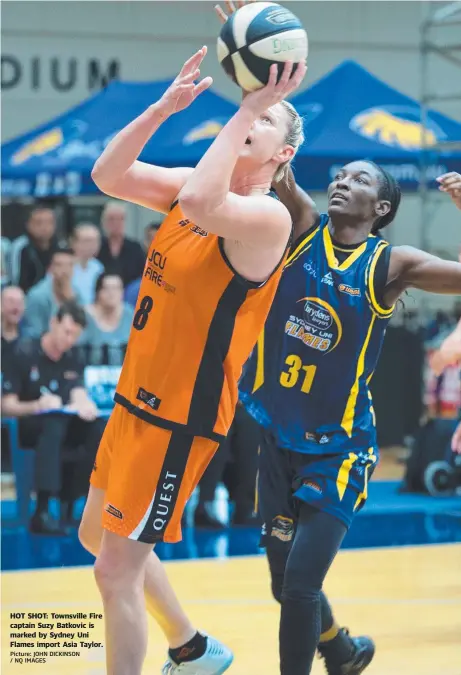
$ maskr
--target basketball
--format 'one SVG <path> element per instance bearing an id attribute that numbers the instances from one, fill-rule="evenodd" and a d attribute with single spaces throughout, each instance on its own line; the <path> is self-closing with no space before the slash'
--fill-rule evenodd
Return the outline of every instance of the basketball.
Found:
<path id="1" fill-rule="evenodd" d="M 273 2 L 258 2 L 243 6 L 231 15 L 223 26 L 217 42 L 218 59 L 228 76 L 245 91 L 253 91 L 263 87 L 268 82 L 271 64 L 278 64 L 278 78 L 283 72 L 285 61 L 294 61 L 294 72 L 298 63 L 306 60 L 308 52 L 308 37 L 300 21 L 291 11 Z"/>

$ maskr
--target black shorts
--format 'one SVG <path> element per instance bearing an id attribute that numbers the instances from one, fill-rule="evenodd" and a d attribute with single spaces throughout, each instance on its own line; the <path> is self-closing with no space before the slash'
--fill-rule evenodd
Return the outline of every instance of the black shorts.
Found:
<path id="1" fill-rule="evenodd" d="M 258 488 L 259 510 L 263 523 L 261 546 L 266 546 L 269 537 L 274 537 L 283 542 L 290 542 L 293 537 L 297 519 L 299 500 L 336 517 L 349 528 L 354 516 L 366 503 L 368 482 L 376 465 L 377 459 L 376 453 L 371 449 L 354 453 L 314 455 L 278 448 L 272 433 L 262 429 L 259 463 Z"/>

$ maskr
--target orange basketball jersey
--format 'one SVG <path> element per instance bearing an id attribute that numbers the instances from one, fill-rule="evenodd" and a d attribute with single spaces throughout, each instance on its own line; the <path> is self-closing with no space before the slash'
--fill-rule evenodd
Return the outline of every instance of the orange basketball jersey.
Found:
<path id="1" fill-rule="evenodd" d="M 280 279 L 286 254 L 269 280 L 262 284 L 247 281 L 235 272 L 226 257 L 222 238 L 203 230 L 184 217 L 179 205 L 175 202 L 152 243 L 148 254 L 123 367 L 114 400 L 145 421 L 170 430 L 178 430 L 219 441 L 226 435 L 232 422 L 238 397 L 237 385 L 243 366 L 250 354 L 264 325 Z"/>

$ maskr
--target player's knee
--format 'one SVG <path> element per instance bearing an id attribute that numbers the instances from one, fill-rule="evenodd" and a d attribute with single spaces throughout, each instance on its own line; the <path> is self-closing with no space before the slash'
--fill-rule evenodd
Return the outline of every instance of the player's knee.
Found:
<path id="1" fill-rule="evenodd" d="M 320 599 L 321 588 L 316 587 L 310 584 L 306 578 L 300 579 L 294 579 L 289 576 L 284 579 L 284 583 L 280 595 L 280 602 L 282 603 L 288 600 L 303 601 L 307 601 L 312 602 Z"/>
<path id="2" fill-rule="evenodd" d="M 87 520 L 83 519 L 80 524 L 78 531 L 79 540 L 84 548 L 96 557 L 99 553 L 102 533 L 100 528 L 93 527 Z"/>
<path id="3" fill-rule="evenodd" d="M 119 590 L 125 585 L 125 581 L 119 565 L 113 564 L 107 555 L 98 555 L 95 562 L 93 570 L 95 579 L 98 587 L 102 595 L 107 599 L 112 595 L 117 594 Z"/>
<path id="4" fill-rule="evenodd" d="M 295 564 L 293 560 L 290 560 L 285 571 L 281 596 L 281 602 L 286 599 L 311 600 L 316 600 L 319 598 L 323 581 L 321 575 L 315 573 L 313 569 L 309 569 L 309 566 L 301 564 L 304 562 L 299 560 L 299 564 Z"/>

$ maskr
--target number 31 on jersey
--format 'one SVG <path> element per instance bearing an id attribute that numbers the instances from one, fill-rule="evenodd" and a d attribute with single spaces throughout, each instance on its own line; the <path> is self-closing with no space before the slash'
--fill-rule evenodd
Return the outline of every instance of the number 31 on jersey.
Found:
<path id="1" fill-rule="evenodd" d="M 317 368 L 315 365 L 303 365 L 301 358 L 297 355 L 293 354 L 286 358 L 285 363 L 288 367 L 287 371 L 282 371 L 280 375 L 280 383 L 283 387 L 290 388 L 294 387 L 297 383 L 304 370 L 304 376 L 300 388 L 303 393 L 309 393 L 311 389 Z"/>

